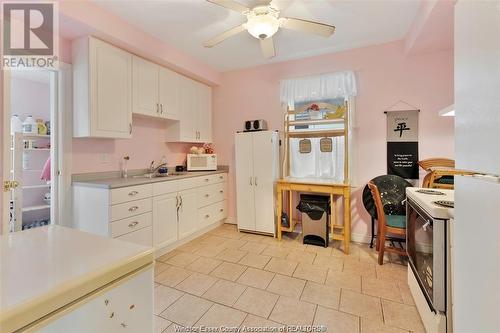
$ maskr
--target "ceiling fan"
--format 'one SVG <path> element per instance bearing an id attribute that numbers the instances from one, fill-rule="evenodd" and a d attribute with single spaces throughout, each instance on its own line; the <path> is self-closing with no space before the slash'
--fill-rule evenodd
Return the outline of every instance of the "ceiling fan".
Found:
<path id="1" fill-rule="evenodd" d="M 275 50 L 272 36 L 281 28 L 300 31 L 327 37 L 331 36 L 335 32 L 335 27 L 331 25 L 305 20 L 294 18 L 279 17 L 280 12 L 271 5 L 269 0 L 268 5 L 259 5 L 252 8 L 249 8 L 235 1 L 229 0 L 206 0 L 209 2 L 241 13 L 246 16 L 247 22 L 243 24 L 226 31 L 219 35 L 205 42 L 204 46 L 210 48 L 235 35 L 246 30 L 254 37 L 260 40 L 261 49 L 264 57 L 271 58 L 275 56 Z"/>

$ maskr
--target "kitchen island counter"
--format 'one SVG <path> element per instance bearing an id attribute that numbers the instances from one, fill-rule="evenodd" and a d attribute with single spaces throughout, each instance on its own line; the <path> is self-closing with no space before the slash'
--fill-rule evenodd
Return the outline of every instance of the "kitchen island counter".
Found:
<path id="1" fill-rule="evenodd" d="M 1 264 L 0 269 L 0 332 L 10 332 L 22 329 L 64 307 L 85 297 L 89 294 L 132 273 L 153 266 L 153 250 L 147 247 L 95 235 L 69 228 L 52 225 L 3 235 L 0 239 Z"/>

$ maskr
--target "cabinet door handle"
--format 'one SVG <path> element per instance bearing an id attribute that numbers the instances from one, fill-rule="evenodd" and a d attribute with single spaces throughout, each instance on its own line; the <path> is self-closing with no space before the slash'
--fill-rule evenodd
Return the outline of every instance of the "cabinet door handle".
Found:
<path id="1" fill-rule="evenodd" d="M 219 176 L 219 179 L 223 179 L 224 177 L 223 176 Z"/>
<path id="2" fill-rule="evenodd" d="M 133 124 L 129 123 L 129 134 L 132 134 L 132 125 Z"/>
<path id="3" fill-rule="evenodd" d="M 130 207 L 128 210 L 128 211 L 133 212 L 135 211 L 140 207 L 136 206 L 132 206 L 134 207 Z"/>
<path id="4" fill-rule="evenodd" d="M 176 196 L 176 208 L 179 208 L 179 196 Z"/>
<path id="5" fill-rule="evenodd" d="M 209 179 L 207 178 L 206 177 L 205 182 L 209 182 Z"/>
<path id="6" fill-rule="evenodd" d="M 127 226 L 130 228 L 133 228 L 138 225 L 139 222 L 135 221 L 131 223 Z"/>
<path id="7" fill-rule="evenodd" d="M 161 102 L 160 107 L 160 113 L 163 114 L 163 105 Z"/>
<path id="8" fill-rule="evenodd" d="M 207 198 L 211 196 L 209 194 L 205 194 L 205 198 L 206 196 Z"/>
<path id="9" fill-rule="evenodd" d="M 140 193 L 137 191 L 132 191 L 127 194 L 130 196 L 134 196 Z"/>
<path id="10" fill-rule="evenodd" d="M 182 196 L 179 196 L 180 200 L 180 205 L 182 208 L 183 204 L 183 200 Z"/>
<path id="11" fill-rule="evenodd" d="M 221 194 L 225 192 L 222 190 L 219 191 Z"/>
<path id="12" fill-rule="evenodd" d="M 208 213 L 206 216 L 205 214 L 205 218 L 209 218 L 210 216 Z"/>
<path id="13" fill-rule="evenodd" d="M 254 177 L 254 182 L 256 187 L 258 185 L 257 182 L 257 177 Z"/>
<path id="14" fill-rule="evenodd" d="M 223 212 L 224 210 L 225 209 L 220 209 L 220 212 Z"/>
<path id="15" fill-rule="evenodd" d="M 249 182 L 252 187 L 253 184 L 253 177 L 249 177 Z"/>
<path id="16" fill-rule="evenodd" d="M 159 113 L 159 103 L 156 103 L 156 111 L 158 115 Z"/>

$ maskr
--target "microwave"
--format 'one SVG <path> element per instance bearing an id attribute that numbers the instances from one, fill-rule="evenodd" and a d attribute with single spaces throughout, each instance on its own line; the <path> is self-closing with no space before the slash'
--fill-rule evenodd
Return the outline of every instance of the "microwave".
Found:
<path id="1" fill-rule="evenodd" d="M 187 171 L 213 171 L 217 170 L 217 154 L 187 154 Z"/>

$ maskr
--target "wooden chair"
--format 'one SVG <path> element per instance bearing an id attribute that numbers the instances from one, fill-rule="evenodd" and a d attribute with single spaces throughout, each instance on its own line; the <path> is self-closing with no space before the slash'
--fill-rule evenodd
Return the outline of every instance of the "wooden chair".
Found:
<path id="1" fill-rule="evenodd" d="M 378 227 L 376 249 L 378 252 L 378 265 L 383 265 L 384 251 L 400 254 L 398 255 L 407 256 L 406 250 L 398 248 L 394 246 L 386 246 L 386 238 L 388 234 L 400 236 L 402 238 L 406 238 L 406 216 L 402 215 L 385 215 L 384 209 L 378 188 L 371 180 L 368 184 L 374 200 L 377 214 Z"/>
<path id="2" fill-rule="evenodd" d="M 422 187 L 427 188 L 438 188 L 453 189 L 454 186 L 453 181 L 453 177 L 454 175 L 452 171 L 455 167 L 455 161 L 451 159 L 443 158 L 429 158 L 418 162 L 419 166 L 427 172 L 423 180 Z"/>

